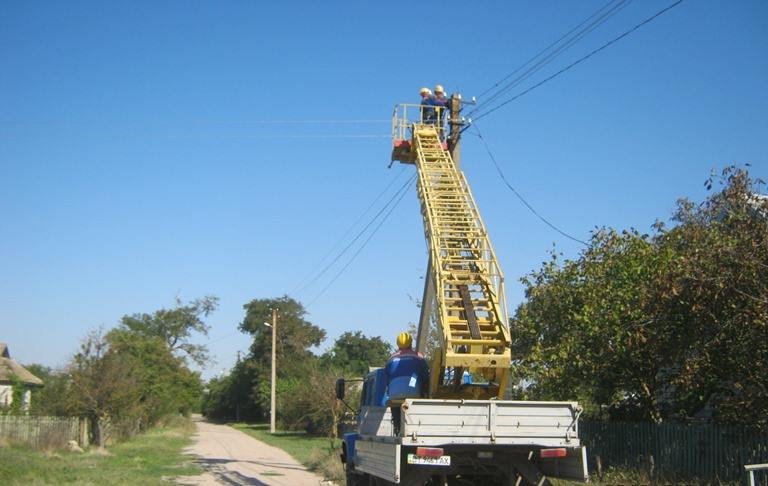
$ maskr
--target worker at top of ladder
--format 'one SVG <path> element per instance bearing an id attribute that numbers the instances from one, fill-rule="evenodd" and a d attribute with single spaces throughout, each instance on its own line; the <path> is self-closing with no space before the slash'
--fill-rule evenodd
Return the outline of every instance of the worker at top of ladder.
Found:
<path id="1" fill-rule="evenodd" d="M 422 109 L 422 123 L 438 125 L 438 128 L 442 126 L 445 113 L 448 106 L 448 100 L 445 95 L 444 88 L 439 84 L 435 86 L 434 94 L 431 93 L 429 89 L 425 87 L 420 90 Z M 424 109 L 424 106 L 429 107 Z"/>
<path id="2" fill-rule="evenodd" d="M 420 119 L 422 123 L 430 123 L 430 120 L 434 120 L 435 116 L 435 110 L 432 103 L 432 92 L 426 87 L 422 87 L 419 92 L 420 96 L 421 96 L 420 105 L 421 114 Z"/>

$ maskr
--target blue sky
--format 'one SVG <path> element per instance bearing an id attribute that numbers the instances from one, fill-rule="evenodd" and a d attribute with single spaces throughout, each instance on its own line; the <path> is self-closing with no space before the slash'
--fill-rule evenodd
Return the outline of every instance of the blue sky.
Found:
<path id="1" fill-rule="evenodd" d="M 235 331 L 247 300 L 289 294 L 307 282 L 305 277 L 342 236 L 393 178 L 404 181 L 413 167 L 389 168 L 389 119 L 394 103 L 416 102 L 418 87 L 440 83 L 466 97 L 477 96 L 607 2 L 603 1 L 501 2 L 353 2 L 35 2 L 7 1 L 0 5 L 0 336 L 17 360 L 56 366 L 65 363 L 89 328 L 115 325 L 123 314 L 151 311 L 208 294 L 220 296 L 222 306 L 210 319 L 209 345 L 218 364 L 203 371 L 206 377 L 229 367 L 249 340 Z M 541 214 L 570 234 L 585 240 L 597 225 L 648 230 L 656 218 L 668 219 L 677 197 L 705 198 L 703 183 L 711 170 L 749 161 L 754 175 L 768 179 L 768 3 L 760 1 L 686 1 L 609 48 L 477 123 L 509 180 Z M 414 188 L 336 282 L 317 298 L 339 267 L 334 267 L 296 297 L 309 305 L 310 319 L 334 337 L 349 329 L 392 338 L 419 314 L 412 299 L 421 296 L 427 254 Z M 548 228 L 525 208 L 503 184 L 473 130 L 464 138 L 462 163 L 505 271 L 511 309 L 523 298 L 518 278 L 539 266 L 554 246 L 568 257 L 577 257 L 580 246 Z M 673 2 L 633 1 L 510 95 L 545 78 Z"/>

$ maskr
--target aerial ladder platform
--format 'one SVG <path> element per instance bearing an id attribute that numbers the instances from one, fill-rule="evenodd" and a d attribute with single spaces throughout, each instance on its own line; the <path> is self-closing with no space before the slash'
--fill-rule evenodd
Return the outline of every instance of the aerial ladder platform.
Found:
<path id="1" fill-rule="evenodd" d="M 461 98 L 453 94 L 448 105 L 448 129 L 442 123 L 444 113 L 423 112 L 436 108 L 419 105 L 397 105 L 393 118 L 393 160 L 417 167 L 417 187 L 429 256 L 415 349 L 431 358 L 428 393 L 419 386 L 419 393 L 411 397 L 391 399 L 388 392 L 390 381 L 385 368 L 374 368 L 363 378 L 355 432 L 345 433 L 341 454 L 348 486 L 404 484 L 410 486 L 469 484 L 530 484 L 540 486 L 550 484 L 548 477 L 583 481 L 588 480 L 586 450 L 578 438 L 578 421 L 582 408 L 574 401 L 523 401 L 505 400 L 511 356 L 504 279 L 475 200 L 460 166 Z M 336 385 L 336 398 L 344 400 L 346 379 L 340 377 Z M 437 343 L 428 343 L 433 330 L 438 332 Z M 414 388 L 419 378 L 415 373 L 410 378 Z"/>
<path id="2" fill-rule="evenodd" d="M 393 161 L 416 165 L 418 173 L 418 192 L 429 254 L 429 260 L 416 349 L 423 353 L 432 318 L 436 321 L 440 337 L 438 349 L 432 358 L 430 378 L 430 396 L 437 398 L 504 398 L 511 358 L 509 346 L 510 342 L 503 275 L 468 183 L 453 156 L 458 153 L 459 122 L 450 117 L 451 134 L 439 122 L 443 117 L 438 114 L 436 123 L 422 122 L 421 105 L 397 105 L 393 119 L 394 144 Z M 462 377 L 466 370 L 473 376 L 472 384 L 466 383 Z M 460 103 L 460 99 L 452 99 L 451 103 Z"/>

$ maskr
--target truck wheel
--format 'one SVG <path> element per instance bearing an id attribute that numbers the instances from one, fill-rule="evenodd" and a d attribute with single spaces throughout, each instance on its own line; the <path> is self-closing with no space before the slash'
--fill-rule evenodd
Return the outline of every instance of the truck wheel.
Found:
<path id="1" fill-rule="evenodd" d="M 369 482 L 368 474 L 356 474 L 348 470 L 347 469 L 346 476 L 346 486 L 368 486 Z"/>

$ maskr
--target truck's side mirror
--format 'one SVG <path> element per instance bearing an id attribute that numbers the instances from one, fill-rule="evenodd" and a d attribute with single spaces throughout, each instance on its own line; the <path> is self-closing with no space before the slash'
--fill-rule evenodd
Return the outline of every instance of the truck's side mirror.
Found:
<path id="1" fill-rule="evenodd" d="M 336 394 L 336 398 L 340 400 L 343 400 L 345 396 L 345 379 L 343 378 L 338 378 L 336 382 L 336 389 L 335 387 Z"/>

